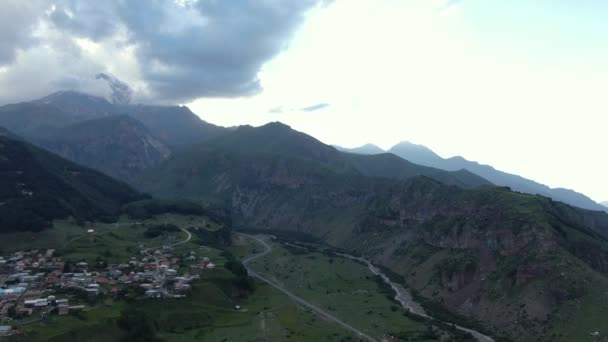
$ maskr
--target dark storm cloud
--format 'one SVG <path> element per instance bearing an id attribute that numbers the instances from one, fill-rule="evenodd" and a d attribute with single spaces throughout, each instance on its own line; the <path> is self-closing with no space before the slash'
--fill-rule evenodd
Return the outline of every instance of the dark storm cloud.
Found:
<path id="1" fill-rule="evenodd" d="M 311 112 L 321 110 L 329 107 L 331 105 L 327 103 L 321 103 L 317 104 L 305 107 L 300 110 L 307 112 Z"/>
<path id="2" fill-rule="evenodd" d="M 15 60 L 18 50 L 31 46 L 35 41 L 32 33 L 38 24 L 43 13 L 39 10 L 38 1 L 34 0 L 30 1 L 16 0 L 3 0 L 0 6 L 0 66 L 10 64 Z"/>
<path id="3" fill-rule="evenodd" d="M 77 0 L 59 0 L 49 17 L 55 27 L 79 37 L 100 41 L 119 32 L 125 32 L 129 43 L 136 46 L 136 56 L 143 80 L 151 92 L 151 101 L 184 102 L 200 97 L 235 97 L 255 94 L 262 89 L 257 75 L 263 64 L 285 49 L 307 10 L 328 0 L 212 0 L 184 1 L 182 6 L 171 0 L 94 1 Z"/>

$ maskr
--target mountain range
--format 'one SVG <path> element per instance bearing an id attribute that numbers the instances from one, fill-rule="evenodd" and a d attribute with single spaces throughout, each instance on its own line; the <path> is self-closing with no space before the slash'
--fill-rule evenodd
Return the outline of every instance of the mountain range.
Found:
<path id="1" fill-rule="evenodd" d="M 346 148 L 335 145 L 333 145 L 335 148 L 341 151 L 350 153 L 359 154 L 369 155 L 380 154 L 386 153 L 386 151 L 377 146 L 373 144 L 366 144 L 361 146 L 353 148 Z"/>
<path id="2" fill-rule="evenodd" d="M 115 105 L 102 98 L 70 91 L 61 91 L 35 101 L 7 105 L 0 107 L 0 125 L 8 130 L 34 144 L 49 150 L 77 163 L 96 169 L 123 181 L 133 182 L 143 170 L 159 163 L 171 154 L 172 150 L 203 142 L 230 130 L 203 121 L 186 107 L 173 106 Z"/>
<path id="3" fill-rule="evenodd" d="M 467 160 L 459 156 L 445 159 L 427 147 L 407 142 L 400 142 L 387 151 L 416 164 L 428 166 L 448 171 L 452 171 L 465 169 L 484 178 L 496 185 L 508 187 L 515 191 L 531 194 L 538 194 L 575 206 L 591 210 L 597 210 L 606 211 L 606 207 L 597 203 L 590 198 L 582 194 L 575 191 L 561 188 L 552 188 L 534 181 L 498 170 L 490 166 Z M 338 148 L 345 151 L 362 154 L 370 154 L 387 153 L 375 145 L 368 144 L 357 148 L 350 149 Z"/>
<path id="4" fill-rule="evenodd" d="M 589 319 L 585 312 L 608 313 L 608 303 L 593 301 L 598 296 L 603 296 L 608 285 L 608 217 L 605 213 L 580 209 L 543 197 L 513 192 L 506 188 L 495 187 L 480 178 L 464 181 L 454 173 L 416 165 L 390 154 L 364 155 L 341 152 L 283 124 L 273 123 L 259 127 L 243 126 L 228 134 L 203 144 L 176 153 L 158 166 L 145 171 L 138 188 L 159 197 L 218 202 L 226 206 L 236 227 L 288 232 L 313 236 L 335 247 L 363 255 L 405 277 L 407 286 L 432 303 L 480 324 L 499 335 L 516 340 L 559 333 L 568 336 L 578 329 L 594 329 L 598 321 Z"/>
<path id="5" fill-rule="evenodd" d="M 49 226 L 53 219 L 70 216 L 83 220 L 111 220 L 124 204 L 143 197 L 141 191 L 163 199 L 191 200 L 224 208 L 235 228 L 311 236 L 332 247 L 363 256 L 403 277 L 404 284 L 428 305 L 442 308 L 469 324 L 478 325 L 497 336 L 514 340 L 569 341 L 605 326 L 608 309 L 608 213 L 577 208 L 545 196 L 528 194 L 509 185 L 495 186 L 500 171 L 459 158 L 442 159 L 427 148 L 403 143 L 386 153 L 373 146 L 342 152 L 286 125 L 277 122 L 258 127 L 221 128 L 203 122 L 185 107 L 172 106 L 114 105 L 101 98 L 70 92 L 61 92 L 36 101 L 0 107 L 0 130 L 0 226 L 4 230 L 35 230 Z M 133 187 L 63 158 L 55 153 L 131 183 Z M 495 171 L 486 178 L 475 171 L 474 166 Z"/>

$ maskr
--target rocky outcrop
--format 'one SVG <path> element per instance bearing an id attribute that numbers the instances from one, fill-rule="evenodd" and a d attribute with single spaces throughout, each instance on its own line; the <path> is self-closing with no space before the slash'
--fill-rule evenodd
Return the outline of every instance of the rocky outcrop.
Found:
<path id="1" fill-rule="evenodd" d="M 111 116 L 106 118 L 88 121 L 65 128 L 47 139 L 38 141 L 39 145 L 65 158 L 100 171 L 113 177 L 128 182 L 133 182 L 141 172 L 160 163 L 171 155 L 171 151 L 164 142 L 154 136 L 139 122 L 126 116 Z"/>

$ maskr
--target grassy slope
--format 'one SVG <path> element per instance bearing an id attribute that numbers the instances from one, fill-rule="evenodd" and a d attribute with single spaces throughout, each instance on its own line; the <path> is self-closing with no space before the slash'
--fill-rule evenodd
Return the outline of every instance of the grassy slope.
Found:
<path id="1" fill-rule="evenodd" d="M 191 296 L 182 300 L 138 300 L 130 304 L 109 301 L 92 306 L 81 318 L 70 316 L 53 316 L 48 320 L 22 326 L 28 341 L 55 341 L 59 342 L 79 340 L 96 341 L 115 341 L 123 335 L 114 323 L 128 304 L 148 312 L 159 328 L 159 335 L 169 341 L 197 341 L 203 340 L 220 341 L 226 338 L 230 341 L 268 340 L 277 341 L 288 339 L 292 341 L 335 341 L 350 337 L 350 333 L 336 325 L 329 323 L 310 312 L 296 305 L 281 293 L 262 283 L 256 283 L 256 292 L 245 300 L 228 297 L 222 290 L 222 284 L 234 275 L 223 267 L 224 259 L 219 250 L 206 247 L 204 253 L 219 265 L 195 284 Z M 143 234 L 146 225 L 166 222 L 181 225 L 200 223 L 205 218 L 170 215 L 166 215 L 159 218 L 143 221 L 144 225 L 133 225 L 131 221 L 122 218 L 118 224 L 92 224 L 84 228 L 75 226 L 66 221 L 58 222 L 55 228 L 44 232 L 44 241 L 38 240 L 32 247 L 56 248 L 66 259 L 93 262 L 97 256 L 103 256 L 105 251 L 110 251 L 109 262 L 126 261 L 136 253 L 138 241 L 143 241 L 149 246 L 162 246 L 162 239 L 146 240 Z M 0 247 L 5 250 L 26 248 L 26 243 L 11 247 L 11 242 L 20 240 L 21 234 L 8 234 L 9 239 L 0 241 Z M 186 253 L 191 250 L 200 251 L 200 244 L 194 236 L 191 242 L 178 247 L 175 253 Z M 84 234 L 84 238 L 75 240 L 66 247 L 62 247 L 66 240 L 82 235 L 85 228 L 96 228 L 95 237 Z M 251 252 L 246 248 L 234 247 L 232 251 Z M 235 304 L 241 305 L 242 311 L 234 311 Z"/>
<path id="2" fill-rule="evenodd" d="M 275 282 L 284 286 L 295 294 L 322 308 L 373 336 L 380 337 L 386 334 L 402 332 L 415 336 L 423 334 L 426 327 L 423 323 L 413 321 L 404 316 L 397 304 L 387 297 L 391 293 L 385 293 L 366 266 L 344 258 L 334 258 L 318 253 L 294 253 L 280 247 L 275 248 L 271 253 L 253 263 L 253 267 L 259 272 Z"/>
<path id="3" fill-rule="evenodd" d="M 113 217 L 123 204 L 137 199 L 141 196 L 127 185 L 95 171 L 77 165 L 45 151 L 23 142 L 0 136 L 0 219 L 1 231 L 20 230 L 41 230 L 50 220 L 72 216 L 84 219 L 107 219 Z"/>

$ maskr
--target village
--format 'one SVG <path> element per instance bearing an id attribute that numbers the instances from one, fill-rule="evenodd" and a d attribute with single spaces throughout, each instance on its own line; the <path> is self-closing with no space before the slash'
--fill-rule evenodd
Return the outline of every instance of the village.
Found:
<path id="1" fill-rule="evenodd" d="M 116 300 L 124 300 L 144 298 L 165 299 L 186 297 L 191 289 L 193 281 L 200 278 L 203 272 L 210 272 L 215 268 L 215 264 L 203 254 L 207 248 L 201 246 L 198 251 L 190 251 L 178 256 L 171 244 L 156 248 L 146 248 L 145 244 L 140 242 L 137 254 L 120 264 L 108 264 L 104 262 L 96 262 L 91 265 L 85 261 L 74 261 L 64 258 L 53 249 L 20 251 L 0 257 L 0 336 L 8 336 L 18 334 L 20 325 L 42 320 L 51 315 L 76 315 L 94 305 L 99 299 L 111 297 Z"/>

